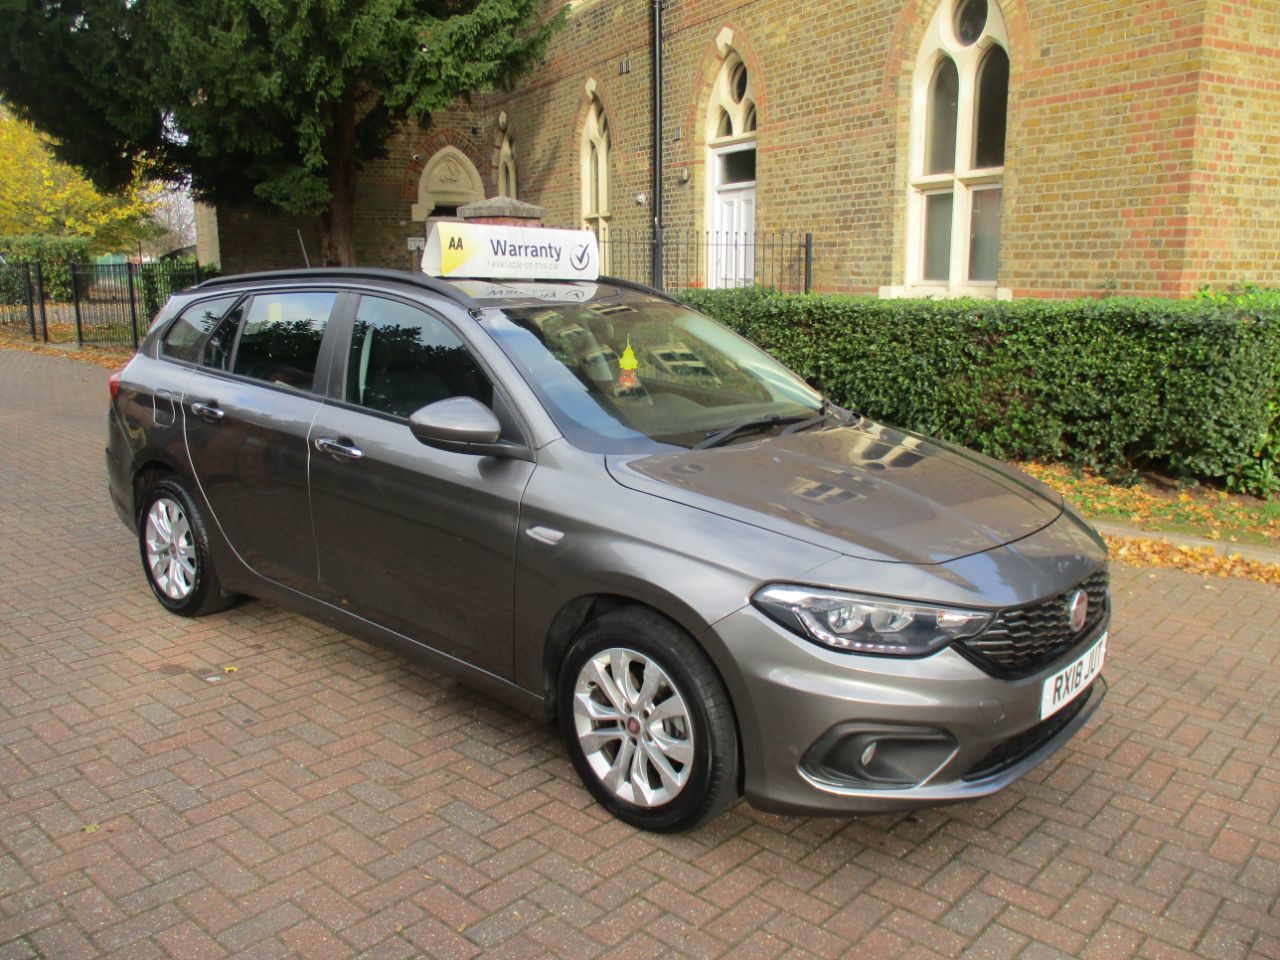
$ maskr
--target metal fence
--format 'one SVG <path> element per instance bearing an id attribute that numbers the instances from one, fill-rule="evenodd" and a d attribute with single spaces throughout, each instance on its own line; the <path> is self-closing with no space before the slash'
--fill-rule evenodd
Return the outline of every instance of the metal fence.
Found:
<path id="1" fill-rule="evenodd" d="M 200 282 L 208 273 L 196 261 L 163 261 L 139 264 L 0 263 L 0 337 L 133 349 L 171 293 Z M 669 291 L 708 287 L 764 286 L 787 292 L 808 292 L 811 287 L 814 239 L 812 232 L 728 233 L 667 230 L 656 236 L 652 230 L 614 230 L 601 239 L 602 273 L 645 284 L 654 283 L 654 259 L 662 264 L 659 287 Z"/>
<path id="2" fill-rule="evenodd" d="M 662 265 L 660 288 L 669 291 L 708 287 L 764 286 L 787 292 L 809 292 L 812 282 L 813 234 L 787 231 L 761 233 L 677 231 L 668 229 L 656 238 L 653 230 L 612 230 L 600 241 L 602 273 L 622 279 L 650 284 L 655 282 L 653 264 L 658 257 Z"/>
<path id="3" fill-rule="evenodd" d="M 0 336 L 50 343 L 67 343 L 133 349 L 171 293 L 200 282 L 206 273 L 196 261 L 163 261 L 143 264 L 128 263 L 76 264 L 38 262 L 0 263 Z"/>

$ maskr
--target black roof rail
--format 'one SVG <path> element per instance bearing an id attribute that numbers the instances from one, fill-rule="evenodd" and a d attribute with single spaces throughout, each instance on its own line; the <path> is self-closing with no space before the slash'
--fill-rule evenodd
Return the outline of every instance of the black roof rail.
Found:
<path id="1" fill-rule="evenodd" d="M 384 268 L 360 267 L 316 267 L 279 270 L 227 275 L 206 280 L 190 290 L 205 290 L 245 283 L 249 284 L 267 282 L 299 280 L 375 280 L 403 284 L 431 290 L 469 309 L 479 309 L 480 305 L 472 298 L 446 281 L 420 273 Z"/>

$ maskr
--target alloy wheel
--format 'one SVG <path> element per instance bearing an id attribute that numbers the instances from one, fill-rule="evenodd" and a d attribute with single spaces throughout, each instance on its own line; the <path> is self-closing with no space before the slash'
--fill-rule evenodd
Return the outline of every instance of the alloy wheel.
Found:
<path id="1" fill-rule="evenodd" d="M 181 505 L 169 497 L 160 497 L 153 502 L 146 516 L 144 537 L 147 566 L 153 582 L 164 595 L 175 601 L 185 600 L 195 588 L 197 569 L 195 544 L 191 525 Z"/>
<path id="2" fill-rule="evenodd" d="M 668 803 L 682 791 L 689 777 L 696 748 L 688 706 L 668 674 L 653 660 L 632 649 L 608 647 L 584 662 L 576 679 L 573 702 L 574 727 L 585 758 L 600 782 L 617 798 L 642 807 L 656 807 Z"/>

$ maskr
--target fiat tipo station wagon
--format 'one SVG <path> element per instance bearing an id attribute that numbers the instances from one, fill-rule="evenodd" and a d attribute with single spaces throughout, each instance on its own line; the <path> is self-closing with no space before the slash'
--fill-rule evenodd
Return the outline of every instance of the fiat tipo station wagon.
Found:
<path id="1" fill-rule="evenodd" d="M 212 614 L 247 594 L 292 608 L 459 676 L 496 698 L 557 723 L 578 774 L 600 803 L 628 824 L 668 832 L 702 824 L 742 796 L 763 810 L 841 815 L 967 800 L 1004 788 L 1062 746 L 1100 704 L 1109 615 L 1107 556 L 1098 535 L 1057 495 L 1015 470 L 965 449 L 881 424 L 831 402 L 768 355 L 719 324 L 655 290 L 596 276 L 598 253 L 589 233 L 538 230 L 536 241 L 497 247 L 493 227 L 446 223 L 427 251 L 437 275 L 366 269 L 321 269 L 217 278 L 174 297 L 111 386 L 107 463 L 114 506 L 137 537 L 144 571 L 156 600 L 178 616 Z"/>

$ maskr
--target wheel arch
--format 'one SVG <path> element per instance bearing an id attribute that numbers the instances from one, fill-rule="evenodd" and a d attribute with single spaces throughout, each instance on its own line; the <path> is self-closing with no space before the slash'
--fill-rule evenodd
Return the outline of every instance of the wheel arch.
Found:
<path id="1" fill-rule="evenodd" d="M 141 458 L 131 478 L 132 514 L 135 535 L 141 528 L 141 515 L 142 501 L 148 490 L 156 483 L 165 479 L 172 479 L 182 487 L 204 519 L 209 549 L 219 573 L 222 593 L 230 598 L 233 594 L 251 592 L 249 585 L 253 580 L 245 576 L 239 556 L 227 541 L 198 483 L 191 478 L 190 471 L 160 451 L 152 451 L 149 457 Z"/>
<path id="2" fill-rule="evenodd" d="M 553 722 L 556 716 L 556 691 L 560 668 L 569 645 L 574 637 L 586 624 L 608 612 L 634 605 L 645 605 L 633 598 L 611 593 L 601 593 L 579 596 L 563 604 L 551 620 L 546 635 L 543 652 L 542 671 L 542 690 L 545 720 Z"/>
<path id="3" fill-rule="evenodd" d="M 562 605 L 552 621 L 548 630 L 543 656 L 544 718 L 549 724 L 559 721 L 557 694 L 561 669 L 569 646 L 579 631 L 594 620 L 611 612 L 634 609 L 649 613 L 665 621 L 686 636 L 692 645 L 703 653 L 711 670 L 719 680 L 724 690 L 729 717 L 735 733 L 736 753 L 736 773 L 732 778 L 736 797 L 742 796 L 745 788 L 746 764 L 743 724 L 735 694 L 739 684 L 731 683 L 720 660 L 705 641 L 708 624 L 696 629 L 653 602 L 624 594 L 603 592 L 578 596 Z"/>
<path id="4" fill-rule="evenodd" d="M 580 595 L 564 603 L 552 619 L 548 628 L 543 651 L 542 688 L 545 720 L 553 723 L 557 714 L 557 689 L 560 669 L 566 652 L 575 635 L 588 623 L 610 612 L 631 607 L 644 609 L 668 621 L 685 633 L 707 658 L 726 690 L 735 727 L 739 733 L 739 751 L 741 755 L 742 723 L 734 694 L 740 687 L 735 677 L 727 676 L 719 655 L 704 642 L 705 631 L 710 627 L 690 612 L 678 615 L 651 600 L 617 592 L 600 592 Z M 745 768 L 739 763 L 739 780 Z"/>
<path id="5" fill-rule="evenodd" d="M 133 515 L 137 517 L 141 508 L 142 499 L 148 489 L 155 483 L 161 479 L 172 476 L 180 476 L 178 469 L 165 458 L 154 457 L 141 462 L 134 472 L 131 480 Z"/>

